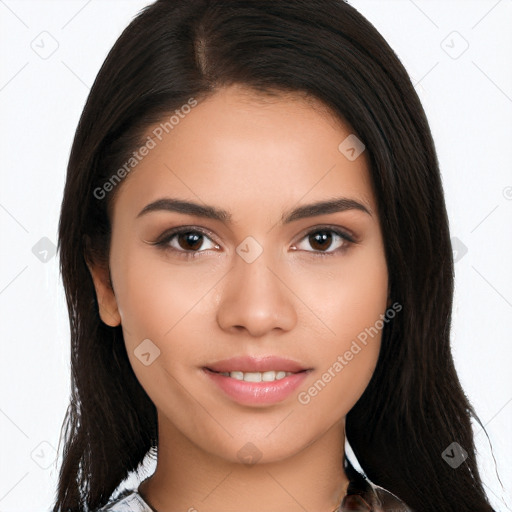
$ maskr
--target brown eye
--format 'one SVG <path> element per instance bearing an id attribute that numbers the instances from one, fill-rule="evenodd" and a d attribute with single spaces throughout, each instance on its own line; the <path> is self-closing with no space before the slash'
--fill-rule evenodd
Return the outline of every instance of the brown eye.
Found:
<path id="1" fill-rule="evenodd" d="M 310 244 L 312 248 L 319 251 L 323 251 L 329 248 L 332 243 L 333 237 L 331 232 L 327 231 L 320 231 L 309 235 L 308 238 Z"/>
<path id="2" fill-rule="evenodd" d="M 187 232 L 185 233 L 181 233 L 177 235 L 177 241 L 180 247 L 184 250 L 190 250 L 195 251 L 201 248 L 203 241 L 203 235 L 199 233 L 195 232 Z"/>
<path id="3" fill-rule="evenodd" d="M 212 239 L 200 230 L 185 228 L 175 229 L 163 234 L 154 244 L 166 250 L 170 250 L 183 255 L 187 255 L 192 256 L 199 255 L 204 251 L 212 249 L 219 250 L 220 248 L 218 244 L 214 243 Z"/>
<path id="4" fill-rule="evenodd" d="M 301 241 L 292 248 L 298 249 L 315 254 L 322 255 L 331 255 L 342 251 L 348 248 L 355 241 L 353 237 L 337 229 L 326 228 L 324 229 L 318 229 L 311 231 L 301 239 Z M 305 247 L 306 244 L 310 247 Z"/>

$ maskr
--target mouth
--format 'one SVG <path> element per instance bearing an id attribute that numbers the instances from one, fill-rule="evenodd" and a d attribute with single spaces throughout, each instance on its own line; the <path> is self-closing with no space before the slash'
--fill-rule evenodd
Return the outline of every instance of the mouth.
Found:
<path id="1" fill-rule="evenodd" d="M 289 359 L 273 356 L 269 356 L 257 358 L 246 356 L 242 356 L 216 362 L 203 367 L 202 370 L 211 382 L 215 383 L 222 393 L 233 401 L 246 405 L 264 405 L 273 404 L 285 400 L 304 380 L 314 368 L 307 368 L 295 361 Z"/>

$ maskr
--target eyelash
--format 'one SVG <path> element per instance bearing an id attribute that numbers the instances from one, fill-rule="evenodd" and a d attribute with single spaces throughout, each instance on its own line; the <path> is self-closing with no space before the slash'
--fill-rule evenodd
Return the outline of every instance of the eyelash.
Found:
<path id="1" fill-rule="evenodd" d="M 203 229 L 191 226 L 184 226 L 179 228 L 175 228 L 162 234 L 156 241 L 151 243 L 164 251 L 170 251 L 176 253 L 181 257 L 188 258 L 195 258 L 199 256 L 210 249 L 199 251 L 192 251 L 180 250 L 170 246 L 169 244 L 174 237 L 188 233 L 199 234 L 211 240 L 214 244 L 218 246 L 211 238 L 211 234 Z M 346 232 L 330 226 L 319 226 L 307 232 L 300 238 L 299 242 L 314 234 L 325 232 L 333 234 L 339 237 L 343 240 L 343 245 L 337 249 L 328 252 L 324 251 L 304 251 L 321 257 L 334 256 L 344 252 L 353 244 L 357 243 L 354 237 L 350 235 Z"/>

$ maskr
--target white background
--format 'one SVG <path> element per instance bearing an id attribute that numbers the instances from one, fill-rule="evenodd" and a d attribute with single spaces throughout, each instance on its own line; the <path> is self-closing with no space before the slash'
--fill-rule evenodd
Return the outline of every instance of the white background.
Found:
<path id="1" fill-rule="evenodd" d="M 1 249 L 0 306 L 2 310 L 0 372 L 0 512 L 49 510 L 54 498 L 59 460 L 54 460 L 69 393 L 69 336 L 67 312 L 58 269 L 58 257 L 52 256 L 51 245 L 56 243 L 58 218 L 67 161 L 74 132 L 89 89 L 103 60 L 122 30 L 148 1 L 78 0 L 0 0 L 0 37 L 1 59 L 0 92 L 2 187 L 0 201 Z M 386 38 L 409 72 L 429 117 L 441 167 L 452 234 L 458 247 L 468 249 L 456 264 L 456 289 L 453 329 L 453 352 L 463 387 L 485 425 L 491 441 L 498 471 L 505 488 L 501 487 L 486 435 L 475 426 L 479 459 L 487 492 L 497 511 L 512 510 L 512 339 L 510 327 L 512 309 L 512 0 L 380 0 L 353 0 L 349 3 L 362 12 Z M 39 242 L 49 250 L 46 262 L 39 260 L 31 249 Z"/>

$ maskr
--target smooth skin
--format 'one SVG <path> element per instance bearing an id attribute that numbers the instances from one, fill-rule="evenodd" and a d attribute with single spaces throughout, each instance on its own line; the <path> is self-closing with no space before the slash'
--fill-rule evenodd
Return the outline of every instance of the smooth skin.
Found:
<path id="1" fill-rule="evenodd" d="M 382 235 L 365 152 L 352 162 L 337 147 L 352 132 L 349 126 L 334 118 L 320 102 L 294 92 L 271 98 L 238 85 L 223 88 L 194 107 L 149 153 L 120 185 L 113 205 L 110 271 L 98 265 L 90 266 L 104 323 L 122 326 L 127 352 L 136 376 L 157 408 L 159 436 L 158 459 L 155 474 L 140 485 L 140 493 L 157 511 L 241 512 L 332 511 L 346 492 L 348 481 L 342 467 L 345 436 L 345 417 L 366 388 L 376 366 L 381 340 L 380 332 L 305 406 L 298 401 L 298 394 L 309 389 L 366 328 L 374 325 L 388 307 L 388 275 Z M 272 405 L 242 405 L 229 398 L 205 376 L 203 368 L 213 362 L 239 355 L 288 357 L 311 369 L 302 386 L 285 399 Z M 226 210 L 232 218 L 220 220 L 165 210 L 140 213 L 149 203 L 166 198 L 179 199 Z M 302 205 L 344 197 L 360 203 L 368 212 L 356 208 L 319 214 L 282 223 L 283 216 Z M 250 235 L 264 251 L 250 264 L 235 250 Z M 146 367 L 134 351 L 147 338 L 160 350 L 160 355 Z M 244 464 L 238 453 L 248 442 L 256 447 L 256 464 Z M 195 237 L 176 235 L 161 241 L 168 230 L 182 226 L 204 232 Z M 328 229 L 351 235 L 351 243 Z"/>

